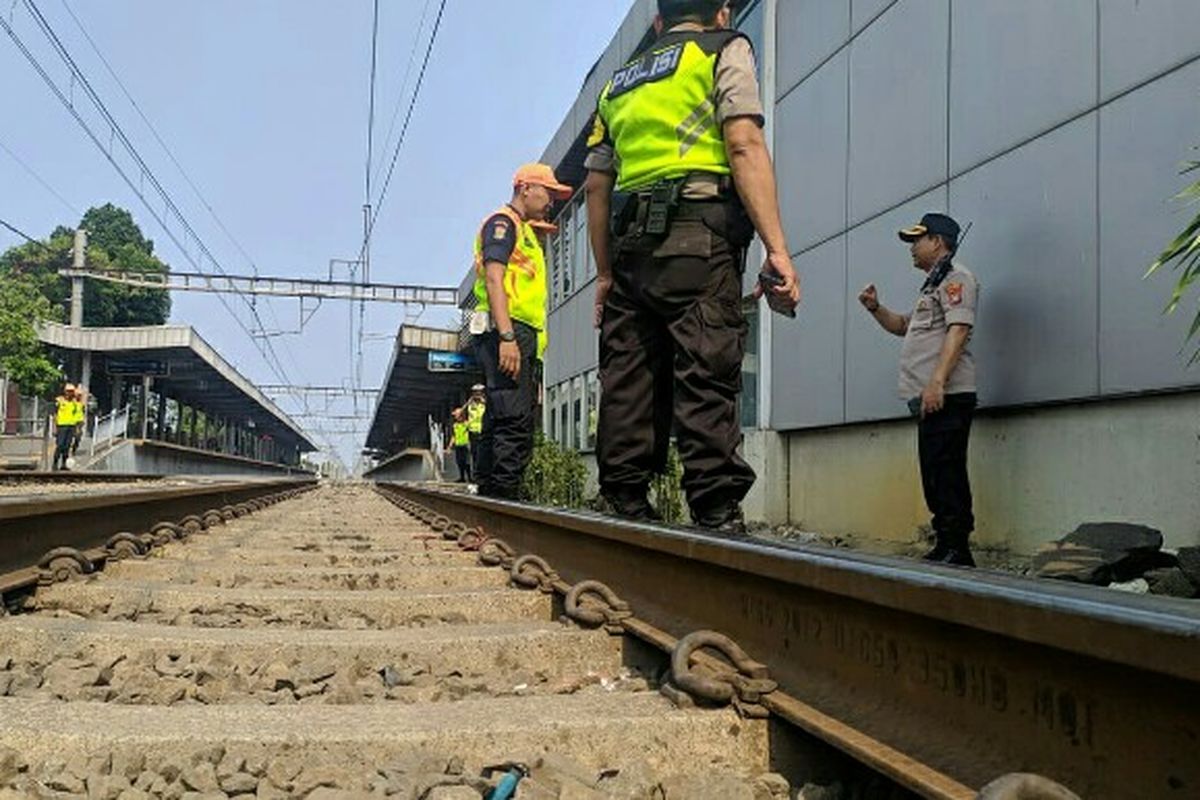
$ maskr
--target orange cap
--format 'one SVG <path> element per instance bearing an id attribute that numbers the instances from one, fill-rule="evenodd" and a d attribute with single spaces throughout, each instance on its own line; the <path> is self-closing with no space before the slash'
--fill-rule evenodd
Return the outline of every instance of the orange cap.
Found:
<path id="1" fill-rule="evenodd" d="M 558 182 L 553 170 L 550 166 L 539 163 L 522 165 L 517 171 L 513 180 L 514 187 L 527 184 L 540 185 L 548 189 L 556 199 L 569 199 L 573 193 L 572 187 Z"/>

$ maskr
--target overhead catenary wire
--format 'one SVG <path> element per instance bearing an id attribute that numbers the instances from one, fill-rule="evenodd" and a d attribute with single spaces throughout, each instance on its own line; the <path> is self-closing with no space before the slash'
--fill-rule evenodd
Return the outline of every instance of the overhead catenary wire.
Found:
<path id="1" fill-rule="evenodd" d="M 23 159 L 16 153 L 2 142 L 0 142 L 0 148 L 21 167 L 24 171 L 68 209 L 78 216 L 83 216 L 78 208 L 56 190 L 37 172 Z"/>
<path id="2" fill-rule="evenodd" d="M 5 228 L 24 239 L 30 244 L 35 245 L 50 253 L 50 248 L 40 241 L 32 237 L 28 234 L 3 219 L 0 219 L 0 226 Z"/>
<path id="3" fill-rule="evenodd" d="M 57 83 L 25 43 L 8 20 L 0 15 L 0 26 L 54 94 L 118 173 L 127 186 L 139 199 L 185 258 L 198 271 L 202 271 L 205 260 L 222 275 L 227 273 L 193 228 L 100 97 L 33 0 L 24 0 L 24 4 L 43 34 L 72 74 L 72 90 L 78 84 L 109 127 L 110 143 L 108 148 L 77 109 L 73 100 Z M 292 383 L 271 341 L 267 338 L 261 344 L 223 296 L 218 295 L 219 300 L 259 351 L 277 379 L 285 383 Z M 167 214 L 175 218 L 201 255 L 196 258 L 147 197 L 143 186 L 147 181 L 162 201 Z M 140 170 L 140 181 L 135 182 L 114 155 L 110 145 L 114 139 L 119 142 Z M 265 327 L 252 300 L 239 293 L 261 328 Z M 307 403 L 303 397 L 298 397 L 299 404 L 307 410 Z"/>
<path id="4" fill-rule="evenodd" d="M 418 100 L 425 76 L 438 35 L 446 6 L 447 0 L 440 0 L 438 10 L 402 127 L 393 150 L 385 179 L 373 207 L 372 214 L 363 245 L 364 249 L 368 246 L 392 180 L 397 162 Z"/>

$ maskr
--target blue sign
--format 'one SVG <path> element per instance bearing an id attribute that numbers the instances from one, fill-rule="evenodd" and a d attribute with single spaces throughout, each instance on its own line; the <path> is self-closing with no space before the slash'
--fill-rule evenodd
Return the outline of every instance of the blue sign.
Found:
<path id="1" fill-rule="evenodd" d="M 476 363 L 473 357 L 466 353 L 433 351 L 428 353 L 428 371 L 438 373 L 461 373 L 476 369 Z"/>

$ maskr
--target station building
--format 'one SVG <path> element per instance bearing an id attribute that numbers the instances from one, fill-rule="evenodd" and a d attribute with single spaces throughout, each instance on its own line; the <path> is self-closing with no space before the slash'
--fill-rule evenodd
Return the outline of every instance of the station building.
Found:
<path id="1" fill-rule="evenodd" d="M 973 227 L 959 255 L 983 285 L 973 347 L 979 365 L 981 406 L 970 451 L 980 545 L 1026 552 L 1087 520 L 1126 520 L 1161 528 L 1169 546 L 1200 543 L 1200 367 L 1189 369 L 1184 344 L 1190 313 L 1162 314 L 1174 281 L 1169 272 L 1144 280 L 1147 267 L 1195 211 L 1172 199 L 1188 182 L 1179 171 L 1200 141 L 1200 4 L 1189 0 L 1060 0 L 758 0 L 742 4 L 737 19 L 757 50 L 786 229 L 805 295 L 797 319 L 789 321 L 748 302 L 751 327 L 742 404 L 746 454 L 760 476 L 746 507 L 748 517 L 828 534 L 893 543 L 916 542 L 927 519 L 916 469 L 915 427 L 895 389 L 900 340 L 883 333 L 855 300 L 860 287 L 873 281 L 887 306 L 909 309 L 922 283 L 895 231 L 931 210 L 946 211 Z M 558 212 L 559 232 L 551 238 L 550 345 L 545 365 L 544 426 L 547 436 L 591 456 L 599 394 L 596 333 L 591 326 L 593 273 L 582 190 Z M 582 186 L 586 137 L 598 94 L 614 71 L 651 40 L 656 0 L 638 0 L 593 68 L 541 157 L 569 184 Z M 762 250 L 751 253 L 746 289 L 750 291 Z"/>

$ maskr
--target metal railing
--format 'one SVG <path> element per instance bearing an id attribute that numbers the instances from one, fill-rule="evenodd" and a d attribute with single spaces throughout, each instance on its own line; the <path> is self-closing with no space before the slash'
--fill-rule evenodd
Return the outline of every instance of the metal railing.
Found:
<path id="1" fill-rule="evenodd" d="M 106 447 L 110 446 L 117 440 L 127 438 L 130 415 L 130 406 L 126 405 L 107 414 L 94 418 L 92 423 L 89 456 L 94 458 L 98 448 L 102 450 Z"/>

